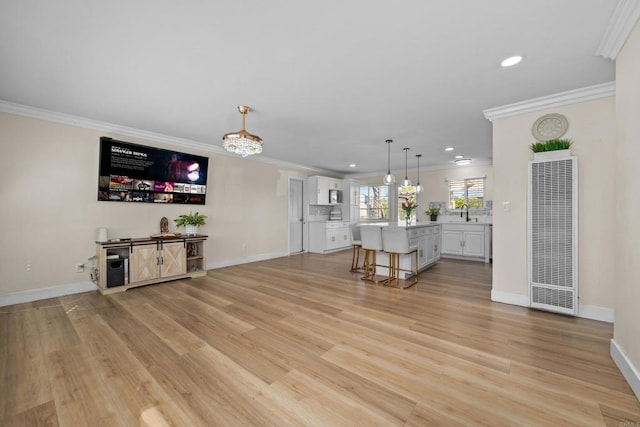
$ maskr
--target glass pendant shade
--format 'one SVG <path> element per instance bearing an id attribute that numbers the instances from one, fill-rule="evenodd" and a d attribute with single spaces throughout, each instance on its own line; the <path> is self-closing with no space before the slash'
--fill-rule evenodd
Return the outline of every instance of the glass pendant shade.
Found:
<path id="1" fill-rule="evenodd" d="M 262 152 L 263 141 L 259 136 L 253 135 L 246 131 L 245 126 L 245 116 L 250 110 L 250 108 L 246 106 L 238 106 L 238 109 L 242 115 L 242 129 L 237 132 L 227 134 L 223 136 L 223 146 L 226 151 L 241 155 L 242 157 L 246 157 L 250 155 L 263 153 Z"/>
<path id="2" fill-rule="evenodd" d="M 383 182 L 383 184 L 386 185 L 391 185 L 395 183 L 395 176 L 389 173 L 384 177 Z"/>
<path id="3" fill-rule="evenodd" d="M 405 152 L 405 177 L 403 181 L 402 182 L 402 186 L 405 187 L 411 186 L 412 184 L 411 180 L 408 179 L 408 174 L 407 170 L 408 164 L 408 152 L 411 148 L 402 148 Z"/>
<path id="4" fill-rule="evenodd" d="M 388 171 L 386 175 L 384 176 L 383 180 L 383 184 L 386 185 L 391 185 L 395 183 L 395 177 L 390 171 L 390 145 L 392 141 L 393 140 L 389 139 L 385 141 L 387 143 L 388 147 Z"/>

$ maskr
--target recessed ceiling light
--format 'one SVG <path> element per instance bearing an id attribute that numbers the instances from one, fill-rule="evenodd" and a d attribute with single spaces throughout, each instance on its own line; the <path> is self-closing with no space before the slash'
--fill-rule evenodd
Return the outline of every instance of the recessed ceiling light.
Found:
<path id="1" fill-rule="evenodd" d="M 354 163 L 350 164 L 349 165 L 350 168 L 355 168 L 356 166 L 356 164 L 352 164 Z"/>
<path id="2" fill-rule="evenodd" d="M 449 147 L 445 148 L 445 151 L 453 151 L 454 149 L 454 147 Z"/>
<path id="3" fill-rule="evenodd" d="M 457 159 L 461 159 L 465 157 L 462 155 L 456 155 L 455 158 Z"/>
<path id="4" fill-rule="evenodd" d="M 501 62 L 501 66 L 504 67 L 508 67 L 513 66 L 517 64 L 523 60 L 522 56 L 517 55 L 505 59 Z"/>
<path id="5" fill-rule="evenodd" d="M 461 159 L 455 160 L 455 164 L 458 166 L 463 166 L 468 165 L 472 163 L 472 160 L 468 158 L 465 158 Z"/>

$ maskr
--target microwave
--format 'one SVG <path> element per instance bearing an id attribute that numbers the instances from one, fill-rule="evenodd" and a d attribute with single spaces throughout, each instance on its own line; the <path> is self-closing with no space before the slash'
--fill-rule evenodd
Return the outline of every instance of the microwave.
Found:
<path id="1" fill-rule="evenodd" d="M 329 192 L 329 203 L 331 204 L 335 204 L 342 203 L 342 191 L 340 190 L 330 189 Z"/>

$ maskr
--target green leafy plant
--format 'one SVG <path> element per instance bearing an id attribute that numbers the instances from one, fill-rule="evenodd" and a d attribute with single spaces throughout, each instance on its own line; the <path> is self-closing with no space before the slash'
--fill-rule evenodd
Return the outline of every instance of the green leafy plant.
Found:
<path id="1" fill-rule="evenodd" d="M 437 207 L 430 207 L 425 213 L 428 215 L 439 215 L 440 211 L 441 210 Z"/>
<path id="2" fill-rule="evenodd" d="M 530 149 L 535 153 L 539 152 L 554 151 L 560 150 L 569 149 L 573 142 L 572 140 L 568 139 L 552 139 L 552 140 L 541 142 L 536 142 L 530 145 Z"/>
<path id="3" fill-rule="evenodd" d="M 199 212 L 195 212 L 197 213 L 192 213 L 180 215 L 178 218 L 174 219 L 174 221 L 178 227 L 190 225 L 197 226 L 201 226 L 205 224 L 206 215 L 199 214 Z"/>

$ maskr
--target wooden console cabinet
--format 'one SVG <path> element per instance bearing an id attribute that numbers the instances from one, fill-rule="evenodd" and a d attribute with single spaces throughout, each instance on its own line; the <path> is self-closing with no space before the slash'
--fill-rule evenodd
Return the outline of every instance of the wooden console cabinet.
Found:
<path id="1" fill-rule="evenodd" d="M 123 291 L 135 287 L 184 278 L 206 276 L 206 267 L 204 253 L 204 242 L 208 236 L 202 235 L 156 238 L 145 238 L 120 241 L 97 242 L 98 276 L 98 288 L 103 295 Z"/>

